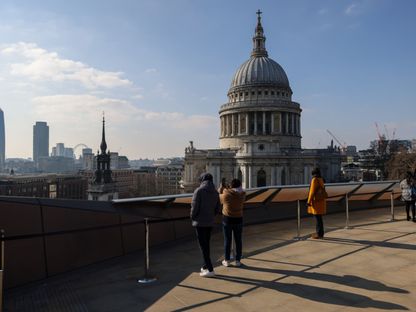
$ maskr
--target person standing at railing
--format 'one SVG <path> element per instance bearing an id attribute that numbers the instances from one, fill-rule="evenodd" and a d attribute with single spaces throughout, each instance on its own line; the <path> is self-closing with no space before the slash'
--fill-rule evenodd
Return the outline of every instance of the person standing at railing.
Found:
<path id="1" fill-rule="evenodd" d="M 409 221 L 411 220 L 410 213 L 410 209 L 412 212 L 412 218 L 413 222 L 416 222 L 415 209 L 416 191 L 416 187 L 413 178 L 412 174 L 409 170 L 406 174 L 406 178 L 400 182 L 400 188 L 402 193 L 401 200 L 405 202 L 405 207 L 407 216 L 407 220 Z"/>
<path id="2" fill-rule="evenodd" d="M 225 259 L 221 262 L 226 267 L 230 266 L 230 254 L 233 234 L 236 248 L 235 266 L 241 266 L 242 248 L 243 211 L 243 206 L 245 199 L 245 193 L 241 186 L 241 181 L 237 179 L 233 179 L 229 188 L 225 183 L 219 189 L 221 203 L 223 206 L 222 212 L 223 216 L 222 225 L 223 223 L 224 243 L 224 251 Z"/>
<path id="3" fill-rule="evenodd" d="M 203 264 L 201 268 L 200 276 L 205 277 L 214 277 L 215 273 L 213 267 L 210 256 L 210 242 L 211 234 L 215 219 L 215 215 L 219 214 L 220 208 L 220 200 L 219 195 L 213 183 L 213 176 L 209 173 L 205 173 L 201 175 L 200 180 L 201 184 L 194 192 L 191 205 L 190 215 L 192 222 L 192 226 L 195 227 L 198 241 L 201 251 L 203 259 Z"/>
<path id="4" fill-rule="evenodd" d="M 323 178 L 321 177 L 321 173 L 319 168 L 314 168 L 312 171 L 312 179 L 310 185 L 307 203 L 308 207 L 308 213 L 314 215 L 316 220 L 316 233 L 313 233 L 311 237 L 315 239 L 323 239 L 324 235 L 323 215 L 326 214 L 326 199 L 328 196 L 326 192 Z"/>

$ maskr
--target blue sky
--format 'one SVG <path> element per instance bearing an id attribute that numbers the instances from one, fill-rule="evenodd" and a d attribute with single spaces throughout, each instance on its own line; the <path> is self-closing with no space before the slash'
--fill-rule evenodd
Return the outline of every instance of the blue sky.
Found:
<path id="1" fill-rule="evenodd" d="M 401 139 L 416 139 L 416 39 L 416 2 L 411 0 L 309 1 L 304 0 L 284 1 L 151 0 L 141 1 L 12 1 L 2 0 L 0 5 L 0 107 L 4 110 L 6 126 L 6 157 L 32 157 L 32 127 L 36 120 L 47 121 L 50 127 L 50 146 L 63 141 L 67 147 L 83 142 L 97 151 L 100 141 L 100 122 L 103 110 L 107 120 L 107 141 L 109 148 L 131 158 L 181 156 L 190 139 L 197 148 L 218 148 L 219 125 L 218 110 L 226 101 L 226 95 L 232 78 L 239 65 L 249 58 L 256 19 L 255 10 L 262 9 L 268 54 L 286 70 L 293 92 L 293 99 L 302 105 L 302 146 L 308 148 L 325 147 L 331 140 L 325 129 L 332 131 L 343 142 L 365 149 L 376 136 L 375 121 L 379 124 L 380 130 Z"/>

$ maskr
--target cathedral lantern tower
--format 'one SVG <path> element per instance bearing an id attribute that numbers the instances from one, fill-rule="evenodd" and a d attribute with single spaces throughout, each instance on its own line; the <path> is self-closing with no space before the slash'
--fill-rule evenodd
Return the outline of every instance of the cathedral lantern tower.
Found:
<path id="1" fill-rule="evenodd" d="M 110 155 L 110 151 L 107 152 L 107 144 L 105 138 L 105 120 L 103 115 L 102 128 L 102 140 L 100 146 L 100 151 L 97 152 L 96 161 L 96 169 L 94 173 L 94 177 L 92 182 L 89 186 L 87 193 L 88 193 L 88 199 L 91 200 L 107 201 L 118 198 L 118 194 L 115 190 L 115 185 L 112 179 L 112 172 L 110 168 L 110 163 L 111 159 Z"/>

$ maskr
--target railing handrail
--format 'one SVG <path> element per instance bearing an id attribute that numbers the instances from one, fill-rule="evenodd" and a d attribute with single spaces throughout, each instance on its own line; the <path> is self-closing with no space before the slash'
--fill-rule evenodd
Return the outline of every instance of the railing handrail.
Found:
<path id="1" fill-rule="evenodd" d="M 193 193 L 184 193 L 186 194 L 168 195 L 152 196 L 121 199 L 115 199 L 110 202 L 115 203 L 123 203 L 147 201 L 166 200 L 170 199 L 183 198 L 188 198 L 193 196 Z M 328 188 L 342 186 L 364 185 L 381 184 L 392 184 L 391 186 L 401 181 L 397 180 L 388 180 L 386 181 L 376 181 L 354 182 L 327 183 L 325 183 L 325 187 Z M 302 184 L 298 185 L 277 185 L 260 187 L 245 189 L 246 192 L 251 192 L 263 190 L 276 189 L 290 189 L 305 188 L 309 187 L 309 184 Z M 373 193 L 378 193 L 377 191 Z"/>
<path id="2" fill-rule="evenodd" d="M 1 241 L 7 241 L 25 239 L 40 237 L 49 236 L 69 234 L 73 233 L 103 229 L 119 227 L 121 224 L 110 224 L 112 225 L 107 225 L 91 227 L 86 227 L 84 228 L 67 230 L 46 232 L 31 234 L 18 235 L 8 236 L 1 236 Z M 153 219 L 153 220 L 148 217 L 144 217 L 144 219 L 139 221 L 130 222 L 126 222 L 121 225 L 123 226 L 127 226 L 140 224 L 144 224 L 146 218 L 149 224 L 160 223 L 172 222 L 177 221 L 187 220 L 190 218 L 188 217 L 169 218 L 163 219 Z"/>

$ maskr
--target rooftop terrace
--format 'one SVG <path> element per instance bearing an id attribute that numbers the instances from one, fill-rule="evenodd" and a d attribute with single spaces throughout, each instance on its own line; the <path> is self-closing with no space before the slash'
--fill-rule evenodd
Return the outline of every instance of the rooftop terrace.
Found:
<path id="1" fill-rule="evenodd" d="M 304 239 L 294 240 L 294 220 L 289 220 L 244 227 L 244 255 L 242 267 L 222 267 L 222 235 L 218 231 L 212 238 L 213 248 L 212 255 L 217 262 L 215 278 L 205 279 L 198 276 L 200 257 L 195 239 L 187 238 L 172 244 L 161 245 L 151 250 L 151 270 L 159 277 L 155 283 L 144 285 L 135 281 L 143 275 L 143 253 L 139 252 L 116 258 L 21 287 L 8 290 L 5 297 L 5 311 L 143 311 L 186 311 L 190 310 L 207 311 L 356 311 L 364 309 L 373 311 L 394 310 L 416 311 L 416 294 L 415 253 L 416 223 L 403 221 L 403 211 L 397 215 L 399 221 L 389 222 L 389 209 L 373 209 L 350 213 L 352 229 L 344 229 L 345 219 L 344 214 L 333 214 L 325 217 L 326 228 L 328 232 L 324 240 L 311 240 L 307 234 L 313 231 L 313 221 L 310 217 L 303 220 L 302 234 Z"/>
<path id="2" fill-rule="evenodd" d="M 249 190 L 245 208 L 245 227 L 243 233 L 243 266 L 226 268 L 220 265 L 223 258 L 223 238 L 219 227 L 212 238 L 212 257 L 216 262 L 216 278 L 202 279 L 198 274 L 201 258 L 194 234 L 188 218 L 190 195 L 183 195 L 100 202 L 1 197 L 0 202 L 0 227 L 6 229 L 5 250 L 5 284 L 4 311 L 185 311 L 189 310 L 212 311 L 216 309 L 227 311 L 351 311 L 363 309 L 374 311 L 393 310 L 416 311 L 416 276 L 414 272 L 416 223 L 404 221 L 404 209 L 400 206 L 397 181 L 377 183 L 327 184 L 329 213 L 324 219 L 327 232 L 324 240 L 313 240 L 308 237 L 314 230 L 314 220 L 306 216 L 304 201 L 308 186 L 281 186 Z M 150 271 L 158 277 L 157 282 L 146 284 L 136 283 L 144 274 L 144 218 L 150 219 Z"/>

